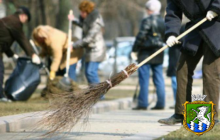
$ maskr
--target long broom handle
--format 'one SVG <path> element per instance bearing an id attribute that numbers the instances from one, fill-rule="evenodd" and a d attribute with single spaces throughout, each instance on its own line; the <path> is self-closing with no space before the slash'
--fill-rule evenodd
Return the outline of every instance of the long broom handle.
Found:
<path id="1" fill-rule="evenodd" d="M 69 77 L 69 74 L 68 76 L 69 72 L 69 64 L 70 58 L 71 50 L 70 46 L 72 37 L 72 22 L 73 21 L 69 20 L 69 24 L 68 35 L 68 46 L 67 51 L 66 66 L 66 72 L 64 76 L 67 77 Z M 69 13 L 69 15 L 73 15 L 73 10 L 70 10 Z"/>
<path id="2" fill-rule="evenodd" d="M 170 46 L 167 45 L 163 47 L 153 54 L 147 58 L 137 65 L 138 69 L 140 67 L 149 61 L 160 53 L 164 51 L 164 50 Z M 192 31 L 202 24 L 207 21 L 207 18 L 202 19 L 200 22 L 199 22 L 193 26 L 183 33 L 176 38 L 179 40 Z"/>

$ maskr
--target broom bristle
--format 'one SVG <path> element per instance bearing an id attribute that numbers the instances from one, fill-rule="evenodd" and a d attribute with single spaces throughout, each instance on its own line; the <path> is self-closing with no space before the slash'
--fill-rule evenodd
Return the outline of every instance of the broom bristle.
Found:
<path id="1" fill-rule="evenodd" d="M 113 76 L 112 78 L 108 80 L 110 82 L 103 82 L 96 85 L 92 85 L 85 89 L 69 93 L 57 94 L 54 97 L 52 103 L 51 101 L 50 109 L 40 123 L 43 127 L 46 127 L 49 131 L 43 136 L 49 136 L 59 131 L 70 131 L 77 123 L 80 119 L 82 119 L 84 123 L 88 121 L 89 115 L 92 110 L 93 105 L 99 100 L 102 95 L 106 94 L 108 90 L 121 82 L 137 70 L 137 66 L 135 64 L 131 64 L 123 71 Z"/>

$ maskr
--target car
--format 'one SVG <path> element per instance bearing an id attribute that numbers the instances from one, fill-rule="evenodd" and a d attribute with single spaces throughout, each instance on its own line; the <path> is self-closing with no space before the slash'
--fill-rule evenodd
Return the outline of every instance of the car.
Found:
<path id="1" fill-rule="evenodd" d="M 132 50 L 133 45 L 135 41 L 135 37 L 118 37 L 111 42 L 113 42 L 111 47 L 107 46 L 107 51 L 106 60 L 101 63 L 99 67 L 99 69 L 103 75 L 111 75 L 119 72 L 132 63 L 136 63 L 135 61 L 131 59 L 130 55 Z M 168 67 L 168 58 L 169 58 L 168 54 L 168 50 L 167 48 L 164 52 L 164 59 L 163 66 L 164 68 Z M 109 42 L 108 44 L 110 44 Z"/>
<path id="2" fill-rule="evenodd" d="M 135 37 L 119 37 L 115 39 L 114 40 L 111 47 L 107 47 L 106 60 L 101 63 L 99 67 L 99 71 L 100 69 L 104 75 L 109 75 L 120 72 L 122 70 L 131 63 L 134 62 L 131 58 L 130 56 L 135 39 Z"/>

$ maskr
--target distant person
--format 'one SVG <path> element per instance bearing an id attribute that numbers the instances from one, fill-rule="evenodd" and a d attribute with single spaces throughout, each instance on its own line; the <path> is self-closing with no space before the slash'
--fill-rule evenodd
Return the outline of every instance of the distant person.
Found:
<path id="1" fill-rule="evenodd" d="M 103 37 L 103 33 L 104 23 L 102 17 L 99 13 L 95 8 L 95 4 L 93 2 L 85 0 L 80 3 L 79 7 L 80 13 L 80 17 L 78 21 L 73 17 L 75 16 L 71 17 L 70 14 L 68 19 L 73 20 L 73 24 L 75 24 L 81 27 L 83 31 L 83 35 L 82 39 L 74 43 L 73 44 L 73 49 L 85 48 L 85 72 L 87 80 L 89 84 L 95 84 L 99 83 L 98 69 L 100 62 L 102 62 L 105 58 L 106 52 L 106 48 Z"/>
<path id="2" fill-rule="evenodd" d="M 163 46 L 163 37 L 165 28 L 164 25 L 164 21 L 160 15 L 161 5 L 160 1 L 156 0 L 151 0 L 146 3 L 146 9 L 149 16 L 149 17 L 143 19 L 141 25 L 140 30 L 136 38 L 131 55 L 132 58 L 138 60 L 136 61 L 140 62 L 154 53 Z M 133 108 L 133 110 L 146 110 L 148 107 L 148 93 L 150 74 L 150 69 L 152 70 L 153 74 L 153 80 L 155 87 L 156 85 L 157 101 L 156 106 L 150 109 L 155 110 L 159 110 L 164 109 L 165 105 L 165 87 L 163 75 L 163 53 L 161 53 L 150 61 L 138 69 L 139 81 L 140 86 L 140 90 L 138 98 L 138 103 L 137 107 Z"/>
<path id="3" fill-rule="evenodd" d="M 35 44 L 41 48 L 40 56 L 42 57 L 46 57 L 48 56 L 52 57 L 52 62 L 50 66 L 50 79 L 53 80 L 56 76 L 56 74 L 61 75 L 65 73 L 66 63 L 66 56 L 68 44 L 68 38 L 67 34 L 57 29 L 50 26 L 45 25 L 47 26 L 39 25 L 41 26 L 36 27 L 33 32 L 32 34 Z M 76 68 L 78 60 L 81 59 L 81 58 L 83 54 L 83 50 L 82 49 L 78 49 L 76 50 L 72 50 L 71 54 L 70 63 L 69 76 L 72 80 L 76 81 Z"/>
<path id="4" fill-rule="evenodd" d="M 176 107 L 174 106 L 176 101 L 177 85 L 176 70 L 177 72 L 177 65 L 181 52 L 180 54 L 180 49 L 182 45 L 180 42 L 180 44 L 176 44 L 175 46 L 169 48 L 168 54 L 169 56 L 169 62 L 167 72 L 167 76 L 171 78 L 171 83 L 173 91 L 174 103 L 174 105 L 169 107 L 171 108 L 169 109 L 173 109 Z M 185 29 L 185 25 L 182 25 L 180 32 L 181 33 L 183 33 Z M 182 42 L 182 41 L 183 40 L 179 41 Z"/>
<path id="5" fill-rule="evenodd" d="M 33 64 L 34 63 L 38 64 L 40 63 L 40 59 L 39 58 L 34 52 L 34 51 L 31 46 L 22 29 L 22 25 L 31 20 L 31 15 L 28 8 L 24 7 L 19 7 L 17 11 L 12 15 L 0 19 L 0 101 L 10 101 L 4 96 L 3 89 L 4 71 L 4 67 L 2 54 L 5 53 L 8 57 L 12 57 L 17 58 L 19 57 L 15 54 L 13 52 L 10 48 L 13 42 L 16 40 L 28 56 L 32 57 Z"/>
<path id="6" fill-rule="evenodd" d="M 180 55 L 180 50 L 181 44 L 180 44 L 169 48 L 169 53 L 168 51 L 169 58 L 169 62 L 167 72 L 167 76 L 171 78 L 171 82 L 173 93 L 174 101 L 174 105 L 169 107 L 171 108 L 169 109 L 173 109 L 176 107 L 174 106 L 176 101 L 177 85 L 176 73 L 177 63 L 179 59 Z"/>

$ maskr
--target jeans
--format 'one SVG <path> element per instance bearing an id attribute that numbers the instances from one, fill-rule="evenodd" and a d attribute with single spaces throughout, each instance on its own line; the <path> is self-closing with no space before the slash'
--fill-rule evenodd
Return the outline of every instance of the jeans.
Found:
<path id="1" fill-rule="evenodd" d="M 98 62 L 86 62 L 85 65 L 85 73 L 87 80 L 89 84 L 98 84 L 100 82 L 99 79 L 98 72 L 98 68 L 100 63 Z M 101 99 L 104 99 L 104 94 L 102 97 L 101 95 Z"/>
<path id="2" fill-rule="evenodd" d="M 69 69 L 69 73 L 68 74 L 70 78 L 74 81 L 76 81 L 77 77 L 76 79 L 76 69 L 77 63 L 75 64 L 70 65 Z M 66 68 L 62 70 L 59 69 L 56 73 L 56 76 L 64 76 L 64 75 L 66 72 Z"/>
<path id="3" fill-rule="evenodd" d="M 99 62 L 86 62 L 85 65 L 85 73 L 87 80 L 89 84 L 96 84 L 100 82 L 99 80 L 98 71 Z"/>
<path id="4" fill-rule="evenodd" d="M 76 69 L 77 63 L 70 65 L 69 70 L 69 77 L 74 81 L 76 81 L 77 80 L 76 75 Z"/>
<path id="5" fill-rule="evenodd" d="M 172 76 L 171 79 L 173 92 L 174 102 L 176 102 L 176 98 L 177 88 L 177 81 L 176 76 Z"/>
<path id="6" fill-rule="evenodd" d="M 0 58 L 0 98 L 3 98 L 4 96 L 3 92 L 3 88 L 4 74 L 4 66 L 2 58 Z"/>
<path id="7" fill-rule="evenodd" d="M 152 69 L 153 75 L 153 81 L 156 88 L 157 100 L 156 106 L 154 107 L 161 107 L 161 108 L 165 107 L 165 87 L 163 75 L 163 69 L 162 64 L 156 65 L 150 64 L 146 64 L 144 65 L 138 69 L 139 78 L 140 90 L 138 100 L 138 106 L 141 107 L 148 107 L 148 91 L 150 75 L 150 68 Z"/>

